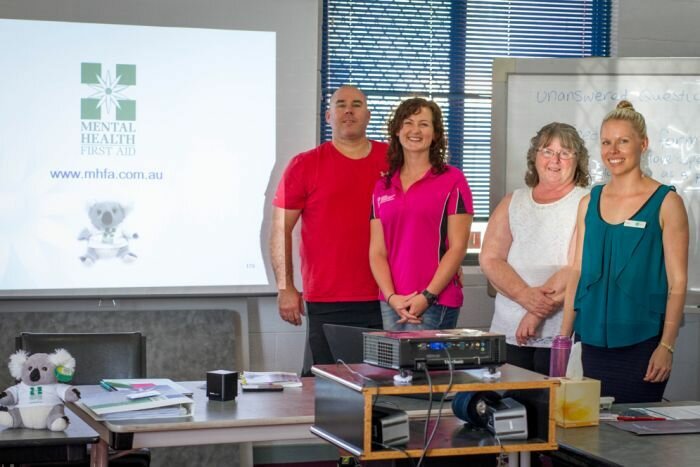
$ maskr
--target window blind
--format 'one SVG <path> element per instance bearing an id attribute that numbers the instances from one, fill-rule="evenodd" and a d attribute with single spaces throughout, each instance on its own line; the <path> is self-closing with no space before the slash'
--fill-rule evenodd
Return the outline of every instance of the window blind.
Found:
<path id="1" fill-rule="evenodd" d="M 487 219 L 489 212 L 491 89 L 492 60 L 496 57 L 578 57 L 610 55 L 610 35 L 613 0 L 565 0 L 555 1 L 533 0 L 324 0 L 323 8 L 321 84 L 323 96 L 321 108 L 321 140 L 329 141 L 332 132 L 324 120 L 327 102 L 333 91 L 343 84 L 354 84 L 366 93 L 373 117 L 368 130 L 368 137 L 386 141 L 386 121 L 397 104 L 407 96 L 422 96 L 435 100 L 444 111 L 451 164 L 462 168 L 473 190 L 476 219 Z"/>

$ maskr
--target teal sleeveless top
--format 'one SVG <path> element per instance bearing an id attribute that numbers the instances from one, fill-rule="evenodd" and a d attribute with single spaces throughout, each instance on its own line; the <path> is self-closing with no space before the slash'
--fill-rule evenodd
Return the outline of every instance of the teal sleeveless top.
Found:
<path id="1" fill-rule="evenodd" d="M 665 313 L 668 287 L 659 215 L 661 204 L 670 190 L 676 191 L 674 187 L 661 185 L 629 220 L 619 224 L 607 224 L 600 215 L 600 197 L 603 186 L 599 185 L 592 188 L 586 215 L 581 274 L 574 302 L 575 315 L 574 330 L 584 343 L 601 347 L 621 347 L 635 344 L 659 335 L 662 331 Z"/>

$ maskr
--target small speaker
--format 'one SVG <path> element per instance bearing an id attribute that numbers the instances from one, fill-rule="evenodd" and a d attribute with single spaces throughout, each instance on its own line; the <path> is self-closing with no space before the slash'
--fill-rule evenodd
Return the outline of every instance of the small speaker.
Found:
<path id="1" fill-rule="evenodd" d="M 210 400 L 225 401 L 234 400 L 238 394 L 238 372 L 225 370 L 217 370 L 207 372 L 207 396 Z"/>
<path id="2" fill-rule="evenodd" d="M 510 397 L 503 397 L 494 391 L 481 391 L 477 392 L 459 392 L 453 400 L 452 407 L 455 416 L 478 428 L 485 428 L 502 440 L 510 439 L 527 440 L 528 436 L 527 414 L 525 406 Z"/>

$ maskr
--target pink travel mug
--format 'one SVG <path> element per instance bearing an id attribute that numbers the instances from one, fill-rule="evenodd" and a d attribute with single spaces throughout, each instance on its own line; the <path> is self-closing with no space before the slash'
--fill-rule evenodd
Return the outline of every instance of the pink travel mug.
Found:
<path id="1" fill-rule="evenodd" d="M 554 338 L 551 349 L 550 366 L 549 375 L 552 377 L 562 377 L 566 375 L 566 370 L 572 345 L 572 342 L 570 337 L 560 335 Z"/>

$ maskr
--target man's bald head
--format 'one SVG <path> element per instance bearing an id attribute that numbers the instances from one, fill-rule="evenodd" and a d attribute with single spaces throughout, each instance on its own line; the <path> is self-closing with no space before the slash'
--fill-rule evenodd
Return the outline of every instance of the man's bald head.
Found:
<path id="1" fill-rule="evenodd" d="M 365 94 L 357 87 L 349 85 L 344 85 L 337 89 L 331 97 L 328 110 L 326 113 L 326 121 L 331 126 L 333 134 L 333 139 L 351 140 L 362 139 L 366 138 L 366 131 L 370 118 L 370 112 L 367 106 L 367 102 Z"/>

